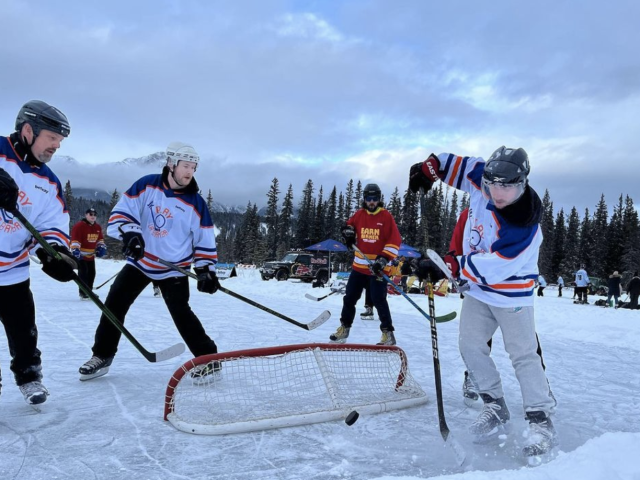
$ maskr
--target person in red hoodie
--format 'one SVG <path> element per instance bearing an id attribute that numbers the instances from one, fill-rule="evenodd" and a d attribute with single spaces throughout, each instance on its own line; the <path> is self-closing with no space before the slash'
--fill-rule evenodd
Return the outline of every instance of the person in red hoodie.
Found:
<path id="1" fill-rule="evenodd" d="M 346 246 L 350 248 L 355 245 L 367 258 L 363 258 L 360 253 L 356 252 L 350 275 L 346 286 L 339 328 L 330 337 L 331 342 L 344 343 L 349 335 L 356 311 L 356 305 L 364 290 L 368 287 L 372 302 L 378 313 L 382 335 L 379 345 L 396 345 L 394 329 L 387 299 L 387 285 L 384 279 L 380 276 L 381 272 L 388 274 L 391 267 L 387 264 L 397 257 L 401 239 L 395 220 L 389 211 L 383 208 L 380 188 L 375 184 L 368 184 L 364 187 L 362 208 L 356 211 L 341 230 Z"/>
<path id="2" fill-rule="evenodd" d="M 85 218 L 76 223 L 72 228 L 71 241 L 71 249 L 74 256 L 78 262 L 78 274 L 80 278 L 92 290 L 96 274 L 95 263 L 95 257 L 102 257 L 106 254 L 107 250 L 101 226 L 96 221 L 97 211 L 93 208 L 89 208 L 85 213 Z M 80 299 L 85 300 L 89 298 L 80 289 L 79 293 Z"/>

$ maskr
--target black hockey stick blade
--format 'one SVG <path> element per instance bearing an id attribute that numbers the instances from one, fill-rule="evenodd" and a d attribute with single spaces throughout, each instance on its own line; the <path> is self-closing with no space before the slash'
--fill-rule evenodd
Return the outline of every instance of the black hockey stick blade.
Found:
<path id="1" fill-rule="evenodd" d="M 315 301 L 319 301 L 323 300 L 332 295 L 336 293 L 344 293 L 343 289 L 339 290 L 335 290 L 328 294 L 321 297 L 316 297 L 308 293 L 305 294 L 305 298 Z"/>
<path id="2" fill-rule="evenodd" d="M 309 323 L 305 324 L 297 321 L 243 296 L 220 285 L 219 290 L 242 301 L 262 310 L 288 322 L 306 330 L 313 330 L 327 321 L 331 315 L 327 309 L 319 316 Z M 193 279 L 197 279 L 197 275 L 190 271 L 147 252 L 144 254 L 153 260 L 179 272 Z"/>
<path id="3" fill-rule="evenodd" d="M 90 298 L 103 313 L 106 317 L 134 346 L 149 362 L 158 362 L 170 359 L 180 355 L 186 350 L 184 344 L 180 343 L 159 352 L 151 352 L 145 349 L 93 292 L 78 276 L 75 272 L 72 272 L 74 281 L 82 292 Z M 16 210 L 11 212 L 27 229 L 46 252 L 51 256 L 61 261 L 61 256 L 41 235 L 38 231 L 19 211 Z"/>

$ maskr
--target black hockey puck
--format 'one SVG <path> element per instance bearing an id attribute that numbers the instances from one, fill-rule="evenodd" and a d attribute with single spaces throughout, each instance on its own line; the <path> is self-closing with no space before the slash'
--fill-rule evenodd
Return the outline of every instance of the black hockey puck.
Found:
<path id="1" fill-rule="evenodd" d="M 349 413 L 345 419 L 345 423 L 349 426 L 353 425 L 358 419 L 359 418 L 359 414 L 358 412 L 354 410 Z"/>

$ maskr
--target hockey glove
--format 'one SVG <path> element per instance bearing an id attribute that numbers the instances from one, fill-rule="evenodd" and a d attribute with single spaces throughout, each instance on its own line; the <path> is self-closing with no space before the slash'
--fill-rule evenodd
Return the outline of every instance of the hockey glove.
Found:
<path id="1" fill-rule="evenodd" d="M 130 257 L 134 260 L 139 260 L 144 257 L 144 253 L 145 243 L 141 233 L 136 231 L 127 231 L 122 234 L 123 240 L 123 247 L 122 251 L 124 255 Z"/>
<path id="2" fill-rule="evenodd" d="M 19 189 L 13 178 L 4 170 L 0 168 L 0 208 L 10 211 L 15 210 L 19 193 Z"/>
<path id="3" fill-rule="evenodd" d="M 347 226 L 342 227 L 341 232 L 346 246 L 349 250 L 355 245 L 356 241 L 356 236 L 354 227 L 350 225 L 345 225 Z"/>
<path id="4" fill-rule="evenodd" d="M 96 249 L 96 256 L 99 258 L 101 258 L 105 256 L 107 252 L 107 250 L 106 245 L 102 244 L 100 244 Z"/>
<path id="5" fill-rule="evenodd" d="M 42 268 L 43 272 L 58 281 L 63 282 L 67 282 L 74 279 L 76 276 L 73 270 L 78 268 L 76 263 L 68 249 L 58 244 L 50 244 L 60 255 L 60 259 L 55 258 L 47 253 L 44 248 L 40 248 L 35 252 L 42 264 Z"/>
<path id="6" fill-rule="evenodd" d="M 72 251 L 72 253 L 74 257 L 76 260 L 80 260 L 81 258 L 81 250 L 78 248 L 73 248 Z"/>
<path id="7" fill-rule="evenodd" d="M 445 263 L 449 268 L 453 277 L 458 280 L 460 273 L 460 265 L 453 251 L 447 254 L 443 259 Z"/>
<path id="8" fill-rule="evenodd" d="M 380 274 L 388 264 L 388 260 L 384 257 L 380 255 L 379 255 L 373 263 L 371 267 L 372 272 L 376 275 Z"/>
<path id="9" fill-rule="evenodd" d="M 416 269 L 416 273 L 420 281 L 429 280 L 432 282 L 436 282 L 446 277 L 445 275 L 439 267 L 431 260 L 427 258 L 423 258 L 425 259 L 420 260 Z"/>
<path id="10" fill-rule="evenodd" d="M 215 293 L 219 288 L 220 284 L 215 271 L 209 270 L 208 266 L 203 267 L 198 267 L 193 269 L 198 277 L 197 286 L 198 291 L 211 294 Z"/>
<path id="11" fill-rule="evenodd" d="M 435 154 L 431 154 L 424 162 L 418 163 L 413 165 L 410 170 L 410 175 L 409 188 L 413 193 L 417 193 L 420 188 L 422 188 L 425 194 L 432 188 L 433 184 L 439 177 L 438 173 L 440 165 L 440 162 Z"/>

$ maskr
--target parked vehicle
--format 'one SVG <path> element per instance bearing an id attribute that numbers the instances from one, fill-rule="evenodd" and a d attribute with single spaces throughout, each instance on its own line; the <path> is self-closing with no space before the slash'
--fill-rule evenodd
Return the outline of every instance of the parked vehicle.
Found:
<path id="1" fill-rule="evenodd" d="M 259 269 L 262 280 L 269 280 L 273 278 L 279 281 L 284 281 L 290 278 L 297 279 L 307 282 L 315 281 L 324 285 L 329 281 L 329 259 L 328 254 L 321 252 L 292 251 L 285 254 L 285 255 L 280 261 L 268 261 Z"/>

